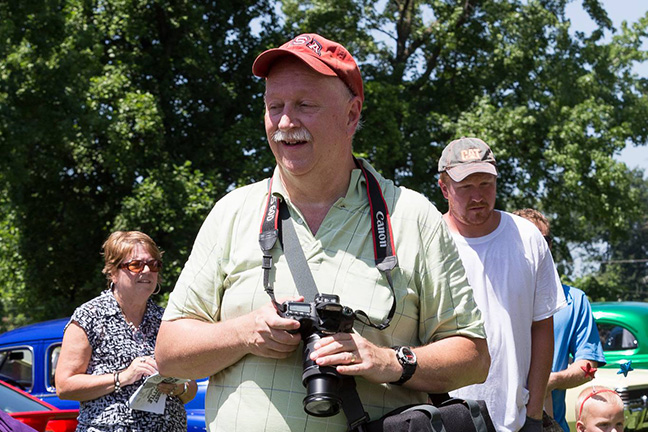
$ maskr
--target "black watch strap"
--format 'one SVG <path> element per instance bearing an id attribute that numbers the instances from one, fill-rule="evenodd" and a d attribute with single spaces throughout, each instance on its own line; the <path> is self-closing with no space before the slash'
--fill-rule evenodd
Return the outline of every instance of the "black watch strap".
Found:
<path id="1" fill-rule="evenodd" d="M 399 380 L 389 384 L 398 385 L 402 385 L 412 377 L 416 370 L 417 366 L 417 361 L 415 353 L 413 352 L 411 348 L 404 346 L 396 346 L 391 348 L 395 350 L 397 359 L 401 365 L 403 369 L 402 374 Z"/>

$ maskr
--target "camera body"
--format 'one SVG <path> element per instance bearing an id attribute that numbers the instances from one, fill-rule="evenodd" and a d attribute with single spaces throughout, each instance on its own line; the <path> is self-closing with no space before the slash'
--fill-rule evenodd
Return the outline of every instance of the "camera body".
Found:
<path id="1" fill-rule="evenodd" d="M 299 302 L 285 302 L 282 306 L 283 312 L 279 312 L 282 317 L 294 319 L 300 322 L 300 328 L 294 332 L 300 333 L 304 344 L 302 355 L 303 367 L 302 382 L 307 391 L 307 395 L 303 401 L 304 409 L 308 414 L 319 417 L 328 417 L 338 413 L 342 405 L 340 390 L 342 383 L 342 378 L 334 367 L 326 366 L 320 367 L 309 357 L 316 342 L 324 336 L 342 332 L 348 333 L 352 331 L 355 314 L 351 308 L 340 305 L 338 295 L 324 294 L 318 294 L 313 302 L 309 303 Z"/>
<path id="2" fill-rule="evenodd" d="M 339 303 L 339 296 L 330 294 L 318 294 L 312 303 L 298 302 L 284 302 L 283 305 L 284 312 L 279 314 L 283 317 L 296 320 L 300 322 L 300 327 L 298 331 L 304 339 L 308 338 L 311 334 L 316 332 L 322 335 L 328 335 L 343 332 L 350 333 L 352 330 L 355 314 L 351 308 L 343 306 Z"/>

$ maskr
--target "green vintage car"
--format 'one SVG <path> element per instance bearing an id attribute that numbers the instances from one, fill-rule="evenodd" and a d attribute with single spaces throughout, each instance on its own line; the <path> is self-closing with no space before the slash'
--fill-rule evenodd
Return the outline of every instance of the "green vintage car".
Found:
<path id="1" fill-rule="evenodd" d="M 603 302 L 591 304 L 603 346 L 607 363 L 606 368 L 618 369 L 620 364 L 631 360 L 633 369 L 648 369 L 648 303 L 640 302 Z"/>
<path id="2" fill-rule="evenodd" d="M 571 431 L 575 431 L 576 416 L 574 407 L 577 396 L 584 388 L 599 385 L 615 389 L 623 399 L 626 409 L 626 431 L 648 431 L 648 303 L 640 302 L 593 302 L 592 309 L 599 332 L 607 364 L 596 372 L 596 378 L 592 381 L 567 391 L 566 395 L 567 413 L 566 417 Z M 633 369 L 624 375 L 621 366 L 630 361 Z"/>

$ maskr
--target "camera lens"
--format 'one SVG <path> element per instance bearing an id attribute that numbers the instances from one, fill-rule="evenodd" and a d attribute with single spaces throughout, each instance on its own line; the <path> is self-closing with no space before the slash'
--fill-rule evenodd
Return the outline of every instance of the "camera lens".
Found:
<path id="1" fill-rule="evenodd" d="M 320 367 L 310 359 L 310 354 L 313 346 L 320 338 L 319 334 L 314 333 L 304 341 L 302 383 L 306 387 L 307 395 L 303 401 L 304 409 L 309 415 L 320 417 L 326 417 L 336 415 L 340 410 L 342 402 L 339 392 L 341 381 L 341 377 L 333 367 Z"/>
<path id="2" fill-rule="evenodd" d="M 340 410 L 341 400 L 326 399 L 321 396 L 307 396 L 304 400 L 304 408 L 305 412 L 312 416 L 321 417 L 329 417 L 337 414 Z"/>
<path id="3" fill-rule="evenodd" d="M 340 377 L 320 372 L 320 374 L 310 376 L 306 381 L 307 396 L 305 397 L 303 402 L 305 411 L 309 414 L 314 416 L 323 417 L 333 416 L 339 412 L 342 401 L 338 394 L 338 388 L 340 381 Z"/>

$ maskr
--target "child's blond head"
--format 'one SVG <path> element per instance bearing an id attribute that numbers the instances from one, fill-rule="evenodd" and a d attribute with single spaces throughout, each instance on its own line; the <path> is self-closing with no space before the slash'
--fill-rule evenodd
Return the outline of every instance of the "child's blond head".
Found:
<path id="1" fill-rule="evenodd" d="M 618 394 L 613 390 L 609 388 L 598 386 L 593 386 L 585 389 L 578 396 L 575 408 L 576 409 L 577 427 L 577 432 L 591 432 L 595 431 L 612 432 L 622 432 L 624 427 L 624 405 L 622 400 Z"/>

